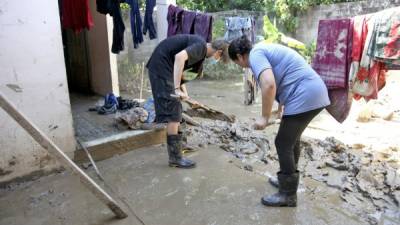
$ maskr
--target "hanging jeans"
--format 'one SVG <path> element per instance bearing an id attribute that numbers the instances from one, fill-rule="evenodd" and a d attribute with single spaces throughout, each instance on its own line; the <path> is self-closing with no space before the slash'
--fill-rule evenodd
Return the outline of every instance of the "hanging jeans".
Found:
<path id="1" fill-rule="evenodd" d="M 131 19 L 131 32 L 132 32 L 134 48 L 138 48 L 139 44 L 143 42 L 142 27 L 142 22 L 139 7 L 138 0 L 126 0 L 126 2 L 130 5 L 131 9 L 130 13 Z"/>
<path id="2" fill-rule="evenodd" d="M 144 19 L 143 34 L 146 35 L 147 31 L 149 32 L 149 36 L 150 40 L 157 38 L 157 33 L 154 25 L 153 18 L 153 14 L 154 8 L 156 4 L 156 0 L 147 0 L 146 3 L 146 7 Z"/>

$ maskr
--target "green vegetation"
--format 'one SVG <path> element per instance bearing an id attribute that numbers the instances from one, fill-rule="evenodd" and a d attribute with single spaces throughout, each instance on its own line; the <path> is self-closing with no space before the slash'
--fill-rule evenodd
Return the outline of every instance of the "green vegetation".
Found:
<path id="1" fill-rule="evenodd" d="M 177 0 L 177 4 L 185 8 L 192 10 L 197 10 L 209 12 L 213 12 L 231 10 L 238 9 L 242 10 L 259 11 L 264 11 L 273 16 L 276 16 L 279 25 L 284 27 L 288 32 L 294 32 L 298 25 L 298 19 L 297 15 L 302 12 L 304 12 L 311 7 L 318 5 L 327 4 L 325 5 L 346 2 L 350 2 L 359 1 L 361 0 L 228 0 L 230 1 L 222 0 L 205 1 L 199 0 Z"/>

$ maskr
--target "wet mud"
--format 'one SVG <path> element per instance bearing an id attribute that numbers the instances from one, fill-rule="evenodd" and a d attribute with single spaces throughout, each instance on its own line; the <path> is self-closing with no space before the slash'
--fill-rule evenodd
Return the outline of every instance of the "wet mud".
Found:
<path id="1" fill-rule="evenodd" d="M 325 184 L 329 187 L 339 190 L 341 199 L 351 205 L 355 214 L 372 224 L 378 224 L 381 215 L 392 213 L 394 217 L 400 216 L 400 147 L 392 147 L 382 150 L 371 149 L 361 144 L 347 145 L 332 137 L 328 137 L 322 140 L 307 138 L 302 138 L 301 144 L 302 156 L 298 167 L 303 176 Z M 275 135 L 262 133 L 252 129 L 250 124 L 238 121 L 234 123 L 215 120 L 203 120 L 198 127 L 188 126 L 187 130 L 189 142 L 203 148 L 209 145 L 217 145 L 220 150 L 232 153 L 243 164 L 238 167 L 251 172 L 256 162 L 263 164 L 273 163 L 278 164 L 278 158 L 272 141 Z"/>

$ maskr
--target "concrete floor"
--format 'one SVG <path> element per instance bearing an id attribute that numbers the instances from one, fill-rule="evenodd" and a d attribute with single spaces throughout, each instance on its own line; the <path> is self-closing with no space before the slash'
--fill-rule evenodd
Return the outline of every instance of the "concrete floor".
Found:
<path id="1" fill-rule="evenodd" d="M 115 118 L 115 114 L 105 115 L 100 115 L 96 112 L 90 112 L 88 108 L 93 108 L 97 102 L 105 103 L 101 96 L 93 95 L 86 95 L 74 93 L 71 93 L 70 96 L 73 119 L 75 131 L 75 135 L 82 141 L 87 142 L 117 134 L 123 132 L 116 125 Z"/>
<path id="2" fill-rule="evenodd" d="M 266 176 L 277 171 L 277 161 L 266 165 L 255 163 L 253 172 L 242 169 L 243 164 L 231 154 L 210 146 L 188 156 L 198 162 L 198 167 L 192 170 L 181 170 L 168 167 L 165 146 L 155 146 L 148 148 L 134 151 L 99 162 L 98 165 L 108 183 L 123 197 L 147 225 L 217 225 L 288 224 L 368 224 L 353 209 L 350 205 L 340 199 L 338 190 L 327 186 L 323 183 L 306 178 L 302 179 L 298 194 L 299 206 L 295 208 L 267 208 L 260 204 L 260 199 L 265 193 L 273 193 L 277 190 L 266 182 Z M 79 179 L 65 172 L 41 178 L 35 181 L 19 184 L 9 189 L 0 190 L 0 225 L 18 225 L 22 224 L 43 225 L 71 224 L 76 225 L 94 225 L 107 224 L 130 225 L 141 224 L 131 215 L 125 220 L 115 220 L 112 213 L 79 183 Z M 387 103 L 397 110 L 397 118 L 392 121 L 374 120 L 368 123 L 357 123 L 355 119 L 362 103 L 355 103 L 350 116 L 343 124 L 338 124 L 325 112 L 314 120 L 309 129 L 305 132 L 306 136 L 317 138 L 328 136 L 334 136 L 347 144 L 362 143 L 373 148 L 385 145 L 398 145 L 400 97 L 397 93 L 400 75 L 396 71 L 396 80 L 389 82 L 387 87 L 382 91 L 383 96 L 387 90 L 391 97 Z M 221 109 L 228 113 L 234 113 L 239 119 L 250 120 L 259 114 L 260 103 L 250 106 L 243 106 L 240 82 L 226 82 L 202 81 L 190 83 L 189 92 L 193 98 Z M 400 210 L 393 217 L 380 216 L 379 224 L 400 224 Z M 268 127 L 264 132 L 266 136 L 275 134 L 277 125 Z M 87 170 L 91 176 L 95 177 L 93 170 Z M 223 85 L 224 89 L 219 88 Z"/>
<path id="3" fill-rule="evenodd" d="M 135 151 L 100 162 L 98 165 L 106 180 L 124 198 L 146 224 L 157 225 L 208 225 L 281 224 L 366 224 L 353 214 L 347 205 L 339 199 L 338 192 L 319 183 L 307 179 L 307 190 L 301 185 L 298 196 L 299 204 L 298 208 L 268 208 L 260 204 L 260 197 L 267 193 L 272 193 L 276 191 L 273 187 L 266 183 L 265 173 L 275 173 L 277 165 L 257 166 L 253 172 L 241 169 L 237 160 L 230 154 L 215 148 L 211 147 L 192 154 L 190 158 L 198 162 L 198 167 L 191 170 L 185 170 L 168 167 L 165 147 L 157 146 Z M 12 191 L 4 190 L 0 191 L 0 225 L 18 225 L 22 224 L 39 225 L 74 224 L 113 224 L 128 225 L 141 224 L 131 215 L 125 220 L 113 220 L 113 214 L 79 183 L 75 177 L 66 173 L 53 175 L 14 187 Z M 93 171 L 89 171 L 90 176 L 94 176 Z"/>

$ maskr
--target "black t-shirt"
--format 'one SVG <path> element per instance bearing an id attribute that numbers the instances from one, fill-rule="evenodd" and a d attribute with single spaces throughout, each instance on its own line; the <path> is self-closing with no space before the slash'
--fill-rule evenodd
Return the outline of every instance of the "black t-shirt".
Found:
<path id="1" fill-rule="evenodd" d="M 147 64 L 147 68 L 155 72 L 159 72 L 158 74 L 162 76 L 169 74 L 170 75 L 173 71 L 175 55 L 183 50 L 186 50 L 188 55 L 188 59 L 185 63 L 184 71 L 191 68 L 191 71 L 199 73 L 201 71 L 203 62 L 206 56 L 207 48 L 207 44 L 202 37 L 196 35 L 184 34 L 180 34 L 168 38 L 159 43 L 159 44 L 154 51 Z"/>

